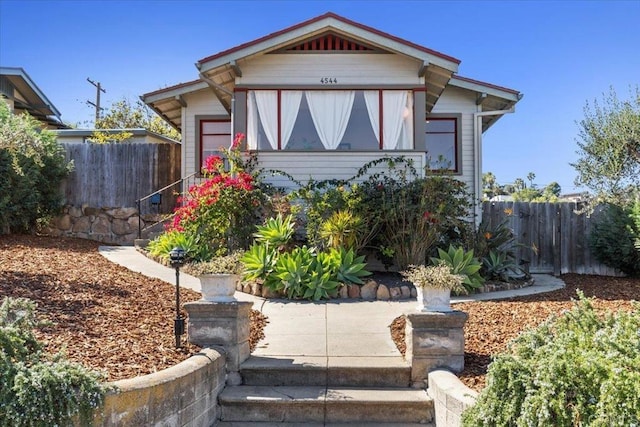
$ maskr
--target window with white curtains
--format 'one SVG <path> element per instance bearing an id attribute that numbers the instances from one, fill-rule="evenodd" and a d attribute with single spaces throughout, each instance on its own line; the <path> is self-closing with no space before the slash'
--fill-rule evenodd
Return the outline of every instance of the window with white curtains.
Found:
<path id="1" fill-rule="evenodd" d="M 350 150 L 361 151 L 386 150 L 410 150 L 414 148 L 413 133 L 413 97 L 411 91 L 401 90 L 308 90 L 304 91 L 290 90 L 253 90 L 248 92 L 247 103 L 247 139 L 250 149 L 259 150 L 288 150 L 295 151 Z M 380 134 L 382 129 L 382 142 Z"/>

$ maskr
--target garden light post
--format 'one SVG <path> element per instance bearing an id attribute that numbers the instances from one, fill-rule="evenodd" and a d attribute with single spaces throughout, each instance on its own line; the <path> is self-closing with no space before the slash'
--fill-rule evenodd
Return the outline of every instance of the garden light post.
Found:
<path id="1" fill-rule="evenodd" d="M 185 320 L 180 314 L 180 296 L 179 283 L 180 267 L 185 264 L 186 252 L 181 248 L 176 247 L 169 252 L 171 266 L 176 270 L 176 317 L 174 323 L 174 328 L 176 343 L 176 349 L 181 347 L 180 337 L 185 331 Z"/>

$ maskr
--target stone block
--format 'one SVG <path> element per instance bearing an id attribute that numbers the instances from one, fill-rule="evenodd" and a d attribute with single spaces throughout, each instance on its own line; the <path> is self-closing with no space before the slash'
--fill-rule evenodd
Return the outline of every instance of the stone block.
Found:
<path id="1" fill-rule="evenodd" d="M 402 295 L 401 289 L 398 287 L 391 287 L 389 290 L 390 298 L 393 300 L 397 300 L 401 299 Z"/>
<path id="2" fill-rule="evenodd" d="M 71 222 L 71 216 L 68 214 L 63 214 L 65 215 L 58 216 L 53 222 L 54 227 L 60 230 L 65 231 L 70 230 L 72 225 Z"/>
<path id="3" fill-rule="evenodd" d="M 389 288 L 385 285 L 379 285 L 376 291 L 376 299 L 379 300 L 384 301 L 388 301 L 390 298 L 390 293 Z"/>
<path id="4" fill-rule="evenodd" d="M 128 221 L 120 219 L 114 218 L 112 224 L 112 230 L 114 234 L 119 235 L 125 235 L 131 233 L 132 229 Z M 137 228 L 137 223 L 136 225 L 136 230 Z"/>
<path id="5" fill-rule="evenodd" d="M 91 222 L 89 217 L 78 217 L 74 223 L 72 228 L 72 232 L 75 233 L 89 233 L 90 231 L 91 226 Z M 80 237 L 80 235 L 77 236 Z"/>
<path id="6" fill-rule="evenodd" d="M 343 299 L 345 299 L 349 297 L 349 288 L 348 286 L 343 284 L 339 289 L 339 297 Z"/>
<path id="7" fill-rule="evenodd" d="M 361 289 L 359 285 L 352 285 L 348 286 L 348 297 L 350 298 L 359 299 L 361 296 Z"/>
<path id="8" fill-rule="evenodd" d="M 411 296 L 411 291 L 408 285 L 402 285 L 400 288 L 400 289 L 402 296 L 403 299 L 409 299 Z"/>
<path id="9" fill-rule="evenodd" d="M 91 228 L 91 232 L 97 234 L 101 234 L 105 235 L 110 234 L 111 230 L 111 225 L 108 217 L 104 215 L 100 215 L 96 217 L 95 216 L 92 222 Z"/>
<path id="10" fill-rule="evenodd" d="M 83 215 L 88 216 L 97 216 L 101 214 L 102 212 L 101 208 L 90 207 L 86 205 L 83 205 L 82 209 L 83 213 Z"/>
<path id="11" fill-rule="evenodd" d="M 124 207 L 122 208 L 118 208 L 107 210 L 106 213 L 114 218 L 121 219 L 128 219 L 128 218 L 138 214 L 137 208 L 133 207 Z"/>
<path id="12" fill-rule="evenodd" d="M 378 286 L 377 282 L 373 280 L 369 280 L 362 286 L 360 290 L 361 292 L 361 298 L 365 300 L 375 300 Z"/>

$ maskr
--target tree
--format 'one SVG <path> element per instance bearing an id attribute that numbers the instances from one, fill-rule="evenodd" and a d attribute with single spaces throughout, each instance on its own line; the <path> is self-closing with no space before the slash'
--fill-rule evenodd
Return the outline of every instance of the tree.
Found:
<path id="1" fill-rule="evenodd" d="M 530 171 L 527 175 L 527 180 L 529 181 L 530 187 L 530 188 L 534 188 L 535 184 L 532 182 L 534 181 L 536 176 L 535 173 L 531 172 Z"/>
<path id="2" fill-rule="evenodd" d="M 497 179 L 495 175 L 491 172 L 487 172 L 482 175 L 483 190 L 484 198 L 489 199 L 497 195 L 502 194 L 502 190 L 498 183 L 497 184 Z"/>
<path id="3" fill-rule="evenodd" d="M 158 116 L 147 106 L 143 102 L 138 100 L 134 105 L 127 98 L 123 98 L 112 104 L 105 116 L 98 120 L 95 124 L 96 131 L 93 133 L 92 138 L 96 143 L 115 142 L 119 142 L 127 140 L 132 136 L 130 132 L 121 132 L 117 133 L 107 132 L 100 132 L 98 129 L 104 130 L 109 129 L 127 129 L 142 128 L 178 141 L 181 139 L 180 133 L 168 125 L 163 119 Z"/>
<path id="4" fill-rule="evenodd" d="M 72 169 L 72 164 L 66 160 L 64 150 L 58 143 L 53 133 L 42 128 L 39 122 L 27 114 L 13 115 L 5 101 L 0 97 L 0 234 L 7 233 L 32 231 L 39 222 L 46 220 L 57 213 L 62 205 L 62 196 L 59 185 Z"/>
<path id="5" fill-rule="evenodd" d="M 578 160 L 572 165 L 578 173 L 575 183 L 579 186 L 584 186 L 594 191 L 595 202 L 606 202 L 626 204 L 639 194 L 640 182 L 640 87 L 636 86 L 635 90 L 630 88 L 630 100 L 620 101 L 612 87 L 607 95 L 603 94 L 602 105 L 596 99 L 591 106 L 588 102 L 584 109 L 585 118 L 579 122 Z"/>

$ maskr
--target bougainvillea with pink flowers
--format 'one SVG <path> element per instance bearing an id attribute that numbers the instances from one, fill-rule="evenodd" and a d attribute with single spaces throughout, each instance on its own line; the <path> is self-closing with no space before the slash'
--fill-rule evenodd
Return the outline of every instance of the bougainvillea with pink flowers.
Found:
<path id="1" fill-rule="evenodd" d="M 174 219 L 167 227 L 168 232 L 173 230 L 198 236 L 199 244 L 209 246 L 212 255 L 223 255 L 236 249 L 246 247 L 250 240 L 262 200 L 262 192 L 258 189 L 254 176 L 246 170 L 247 164 L 244 160 L 240 148 L 244 138 L 244 134 L 237 134 L 230 148 L 221 148 L 222 156 L 215 155 L 207 158 L 202 169 L 204 180 L 190 187 L 180 199 L 181 206 L 176 209 Z"/>

